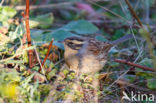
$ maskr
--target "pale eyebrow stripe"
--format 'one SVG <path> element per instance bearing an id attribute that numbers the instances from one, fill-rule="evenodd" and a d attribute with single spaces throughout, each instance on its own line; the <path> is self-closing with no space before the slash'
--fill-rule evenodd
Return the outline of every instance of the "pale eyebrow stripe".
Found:
<path id="1" fill-rule="evenodd" d="M 75 50 L 79 50 L 83 45 L 84 44 L 75 44 L 72 42 L 68 42 L 68 44 L 67 45 L 71 48 Z M 69 44 L 74 44 L 72 45 Z"/>
<path id="2" fill-rule="evenodd" d="M 73 40 L 72 42 L 75 44 L 83 44 L 85 42 L 83 41 Z"/>

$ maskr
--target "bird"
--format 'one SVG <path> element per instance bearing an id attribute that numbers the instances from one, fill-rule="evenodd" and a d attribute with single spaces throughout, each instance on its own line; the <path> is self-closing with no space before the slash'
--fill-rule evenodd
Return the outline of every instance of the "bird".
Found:
<path id="1" fill-rule="evenodd" d="M 81 37 L 77 36 L 67 37 L 63 42 L 65 50 L 64 55 L 64 59 L 66 64 L 70 70 L 75 71 L 76 75 L 75 84 L 74 86 L 76 90 L 76 88 L 81 88 L 82 92 L 83 91 L 85 99 L 84 97 L 83 100 L 86 101 L 94 101 L 94 103 L 98 103 L 98 92 L 99 81 L 94 74 L 102 69 L 106 63 L 108 59 L 107 57 L 109 51 L 113 46 L 123 42 L 132 38 L 134 36 L 131 34 L 127 34 L 119 39 L 111 42 L 105 42 L 99 41 L 93 38 L 89 37 Z M 91 84 L 94 89 L 93 88 L 93 92 L 91 89 L 81 87 L 79 78 L 80 80 L 80 75 L 84 75 L 82 74 L 87 74 L 87 77 L 84 79 L 90 78 L 94 79 L 93 80 Z M 88 90 L 91 92 L 86 92 L 84 91 Z M 90 98 L 85 98 L 87 97 L 92 97 Z M 73 89 L 74 91 L 74 88 Z"/>
<path id="2" fill-rule="evenodd" d="M 107 60 L 109 50 L 113 47 L 113 46 L 128 40 L 134 37 L 133 36 L 132 34 L 127 34 L 119 39 L 111 42 L 105 42 L 99 41 L 94 38 L 88 37 L 80 37 L 74 36 L 65 38 L 63 42 L 65 50 L 64 55 L 64 59 L 66 64 L 69 68 L 70 69 L 76 72 L 78 72 L 82 74 L 93 74 L 100 71 L 104 66 L 106 63 L 108 59 Z"/>

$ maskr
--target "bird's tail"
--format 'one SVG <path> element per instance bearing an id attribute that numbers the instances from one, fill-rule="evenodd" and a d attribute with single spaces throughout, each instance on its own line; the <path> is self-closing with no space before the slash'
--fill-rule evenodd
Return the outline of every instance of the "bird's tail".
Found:
<path id="1" fill-rule="evenodd" d="M 109 42 L 114 45 L 116 45 L 120 43 L 124 42 L 133 38 L 133 35 L 132 34 L 128 34 L 114 41 Z"/>

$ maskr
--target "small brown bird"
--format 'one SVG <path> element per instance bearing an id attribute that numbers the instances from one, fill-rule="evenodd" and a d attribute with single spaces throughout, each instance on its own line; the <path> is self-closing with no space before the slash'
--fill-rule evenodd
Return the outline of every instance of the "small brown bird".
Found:
<path id="1" fill-rule="evenodd" d="M 103 68 L 103 67 L 107 61 L 107 57 L 108 53 L 112 46 L 113 46 L 117 44 L 125 41 L 128 40 L 133 37 L 131 34 L 128 34 L 121 38 L 112 42 L 102 42 L 97 40 L 93 38 L 85 37 L 69 37 L 65 39 L 63 43 L 64 43 L 65 52 L 64 53 L 64 58 L 67 65 L 70 69 L 75 71 L 75 72 L 79 71 L 81 73 L 89 74 L 93 74 L 97 72 Z"/>

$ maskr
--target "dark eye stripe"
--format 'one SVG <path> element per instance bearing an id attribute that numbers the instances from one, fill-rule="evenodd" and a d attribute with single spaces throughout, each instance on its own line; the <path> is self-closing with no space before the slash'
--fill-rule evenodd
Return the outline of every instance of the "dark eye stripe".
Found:
<path id="1" fill-rule="evenodd" d="M 71 42 L 68 42 L 67 45 L 71 48 L 75 50 L 79 50 L 82 46 L 84 44 L 75 44 Z"/>
<path id="2" fill-rule="evenodd" d="M 76 40 L 81 41 L 85 41 L 83 40 L 78 38 L 77 37 Z M 68 39 L 71 40 L 75 40 L 75 39 L 76 38 L 70 38 L 72 39 Z"/>

